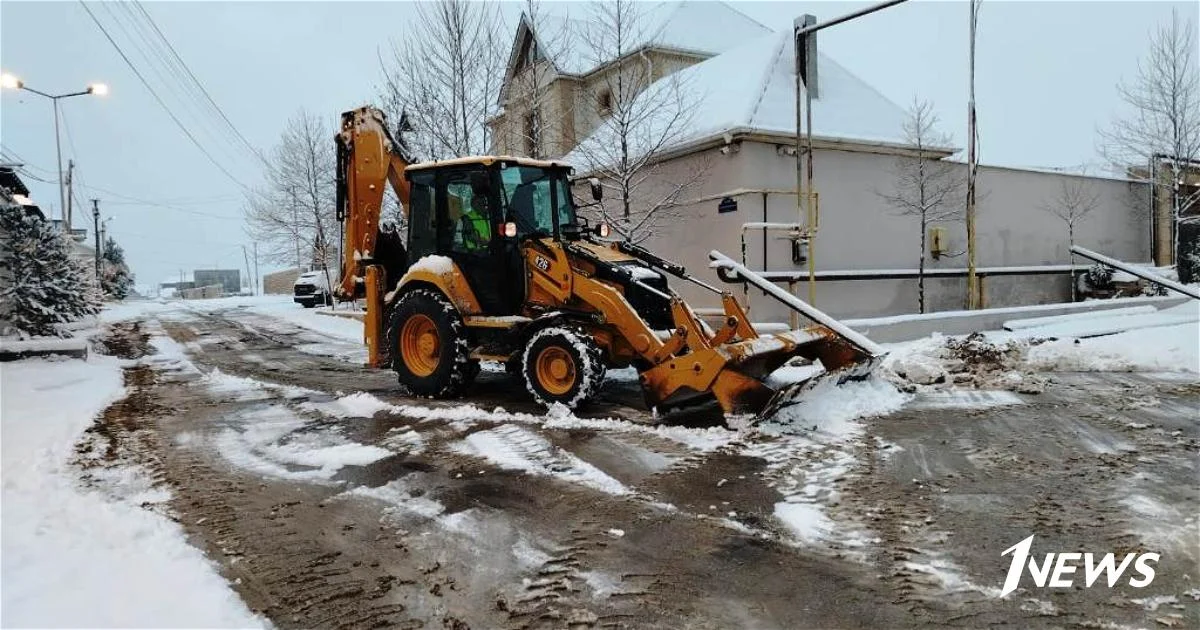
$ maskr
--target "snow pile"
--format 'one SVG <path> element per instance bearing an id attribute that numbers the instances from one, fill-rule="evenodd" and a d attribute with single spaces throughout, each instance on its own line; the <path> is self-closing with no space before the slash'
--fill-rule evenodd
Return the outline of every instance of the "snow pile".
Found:
<path id="1" fill-rule="evenodd" d="M 944 337 L 938 334 L 912 342 L 893 346 L 882 367 L 882 376 L 906 391 L 930 391 L 954 386 L 984 389 L 1002 389 L 1025 393 L 1040 393 L 1044 387 L 1044 379 L 1032 373 L 1026 363 L 1026 358 L 1031 342 L 1027 340 L 994 340 L 981 333 L 973 333 L 964 337 Z"/>
<path id="2" fill-rule="evenodd" d="M 902 407 L 911 397 L 884 379 L 872 377 L 858 381 L 852 381 L 839 385 L 831 380 L 820 383 L 792 404 L 783 407 L 760 426 L 763 431 L 769 433 L 785 433 L 808 432 L 825 438 L 842 439 L 856 435 L 862 427 L 855 421 L 860 418 L 890 413 Z"/>
<path id="3" fill-rule="evenodd" d="M 1137 371 L 1200 372 L 1200 328 L 1195 323 L 1176 326 L 1139 329 L 1113 335 L 1080 340 L 1062 339 L 1045 343 L 1030 349 L 1027 363 L 1031 368 L 1046 371 Z"/>
<path id="4" fill-rule="evenodd" d="M 916 341 L 892 345 L 883 365 L 883 375 L 907 391 L 942 389 L 953 386 L 1009 390 L 1021 393 L 1038 393 L 1046 382 L 1040 372 L 1067 371 L 1131 371 L 1200 372 L 1200 305 L 1189 302 L 1154 313 L 1125 313 L 1108 316 L 1090 313 L 1069 318 L 1059 317 L 1046 324 L 1032 320 L 1017 323 L 1013 332 L 974 333 L 964 337 L 946 337 L 936 334 Z M 1048 340 L 1040 337 L 1039 332 L 1053 332 L 1059 339 Z"/>
<path id="5" fill-rule="evenodd" d="M 625 494 L 629 492 L 622 484 L 590 464 L 561 449 L 555 447 L 542 437 L 524 429 L 511 425 L 503 425 L 494 429 L 472 433 L 462 441 L 451 446 L 452 451 L 484 459 L 501 468 L 520 470 L 531 474 L 551 476 L 590 487 L 611 494 Z"/>
<path id="6" fill-rule="evenodd" d="M 436 518 L 444 512 L 445 508 L 441 503 L 423 496 L 413 496 L 407 483 L 404 479 L 396 479 L 382 486 L 374 487 L 359 486 L 345 493 L 347 495 L 365 497 L 381 501 L 392 506 L 384 512 L 392 515 L 398 512 L 410 514 L 426 518 Z"/>
<path id="7" fill-rule="evenodd" d="M 2 426 L 2 492 L 4 536 L 0 558 L 4 626 L 119 627 L 263 627 L 263 621 L 253 616 L 198 549 L 189 546 L 182 530 L 170 520 L 141 508 L 136 502 L 144 493 L 118 500 L 80 487 L 67 463 L 75 443 L 100 410 L 122 395 L 122 374 L 118 361 L 100 356 L 88 361 L 24 361 L 0 365 L 0 422 Z"/>
<path id="8" fill-rule="evenodd" d="M 136 299 L 131 299 L 125 301 L 107 304 L 98 317 L 101 322 L 109 323 L 142 318 L 148 315 L 156 314 L 175 309 L 178 306 L 164 300 Z"/>
<path id="9" fill-rule="evenodd" d="M 370 394 L 363 392 L 357 392 L 339 398 L 331 402 L 325 403 L 305 403 L 300 406 L 305 409 L 316 411 L 332 417 L 341 418 L 357 417 L 362 418 L 371 418 L 377 413 L 383 411 L 396 411 L 397 407 L 385 402 Z"/>
<path id="10" fill-rule="evenodd" d="M 271 397 L 263 383 L 254 379 L 223 373 L 218 367 L 202 376 L 201 381 L 209 391 L 215 394 L 230 396 L 235 400 L 240 401 L 262 400 Z"/>
<path id="11" fill-rule="evenodd" d="M 276 404 L 239 413 L 232 420 L 241 427 L 225 429 L 216 437 L 216 446 L 221 455 L 235 465 L 263 475 L 288 479 L 312 481 L 331 480 L 343 466 L 364 466 L 391 455 L 390 450 L 348 441 L 331 428 L 312 430 L 310 422 L 297 416 L 285 407 Z"/>
<path id="12" fill-rule="evenodd" d="M 829 535 L 834 529 L 833 522 L 828 518 L 820 507 L 812 504 L 780 502 L 775 504 L 774 511 L 774 516 L 786 526 L 792 534 L 802 541 L 809 543 L 815 542 Z"/>
<path id="13" fill-rule="evenodd" d="M 490 411 L 471 404 L 440 405 L 431 401 L 430 406 L 389 404 L 368 393 L 358 392 L 329 403 L 307 404 L 303 407 L 336 418 L 349 417 L 343 414 L 350 406 L 370 416 L 381 411 L 423 421 L 441 421 L 454 425 L 457 429 L 465 431 L 478 422 L 495 424 L 516 423 L 540 426 L 547 429 L 587 429 L 607 432 L 649 434 L 665 438 L 702 452 L 708 452 L 729 444 L 737 437 L 737 433 L 721 427 L 693 428 L 680 426 L 646 425 L 613 418 L 579 418 L 563 405 L 555 405 L 544 415 L 508 411 L 499 406 Z"/>

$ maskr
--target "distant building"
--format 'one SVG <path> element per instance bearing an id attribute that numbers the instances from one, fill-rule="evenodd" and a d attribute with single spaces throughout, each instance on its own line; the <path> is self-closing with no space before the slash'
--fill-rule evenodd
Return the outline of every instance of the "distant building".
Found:
<path id="1" fill-rule="evenodd" d="M 193 287 L 202 287 L 216 285 L 221 285 L 225 294 L 238 294 L 241 290 L 240 271 L 236 269 L 193 270 Z"/>

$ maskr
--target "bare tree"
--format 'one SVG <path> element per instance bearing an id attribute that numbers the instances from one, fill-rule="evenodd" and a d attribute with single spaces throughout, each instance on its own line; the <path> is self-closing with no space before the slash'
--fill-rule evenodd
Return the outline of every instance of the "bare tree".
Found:
<path id="1" fill-rule="evenodd" d="M 498 90 L 503 77 L 503 54 L 498 27 L 500 23 L 497 3 L 491 2 L 474 2 L 467 0 L 439 0 L 416 4 L 417 18 L 400 44 L 393 44 L 390 59 L 380 58 L 384 79 L 381 95 L 384 111 L 397 127 L 397 135 L 406 137 L 408 146 L 422 159 L 440 159 L 487 153 L 491 145 L 490 132 L 487 122 L 496 112 Z"/>
<path id="2" fill-rule="evenodd" d="M 594 67 L 598 68 L 600 77 L 589 99 L 601 116 L 599 127 L 573 151 L 583 161 L 579 166 L 597 176 L 605 188 L 613 192 L 598 208 L 602 217 L 624 239 L 635 243 L 643 241 L 668 222 L 679 217 L 681 196 L 703 178 L 707 170 L 704 163 L 677 177 L 669 178 L 660 167 L 664 151 L 683 137 L 692 123 L 691 111 L 696 100 L 676 73 L 660 78 L 651 59 L 639 53 L 643 42 L 641 5 L 631 0 L 612 0 L 593 4 L 589 28 L 579 35 Z"/>
<path id="3" fill-rule="evenodd" d="M 272 166 L 265 174 L 266 183 L 263 187 L 248 194 L 246 200 L 247 229 L 253 238 L 264 245 L 265 258 L 279 262 L 295 261 L 297 265 L 323 269 L 329 281 L 329 263 L 337 257 L 338 226 L 335 209 L 335 156 L 332 126 L 301 109 L 288 123 L 273 153 Z"/>
<path id="4" fill-rule="evenodd" d="M 515 153 L 535 158 L 556 157 L 563 149 L 563 127 L 568 112 L 548 111 L 552 102 L 551 96 L 560 63 L 566 56 L 572 35 L 567 15 L 550 14 L 539 0 L 526 0 L 521 21 L 533 34 L 528 45 L 513 51 L 516 56 L 515 71 L 501 93 L 501 103 L 508 117 L 517 123 L 505 125 L 504 145 Z"/>
<path id="5" fill-rule="evenodd" d="M 962 219 L 961 197 L 964 182 L 955 165 L 941 160 L 943 153 L 937 151 L 950 145 L 951 140 L 949 136 L 936 130 L 938 119 L 930 102 L 914 99 L 902 127 L 905 139 L 915 152 L 912 156 L 898 158 L 893 170 L 895 180 L 892 192 L 878 194 L 901 215 L 917 217 L 920 234 L 920 252 L 918 270 L 918 298 L 919 312 L 926 313 L 925 286 L 925 264 L 928 247 L 928 229 L 931 224 Z"/>
<path id="6" fill-rule="evenodd" d="M 1200 198 L 1200 189 L 1187 185 L 1187 176 L 1200 170 L 1200 76 L 1196 63 L 1196 24 L 1173 11 L 1171 21 L 1151 33 L 1149 51 L 1138 67 L 1138 72 L 1134 80 L 1118 84 L 1118 95 L 1133 111 L 1128 117 L 1115 120 L 1109 128 L 1101 131 L 1102 150 L 1107 159 L 1120 170 L 1148 182 L 1156 199 L 1164 192 L 1169 197 L 1172 226 L 1172 257 L 1179 257 L 1179 234 L 1182 223 L 1200 222 L 1200 213 L 1192 212 Z M 1146 165 L 1145 170 L 1132 167 Z"/>
<path id="7" fill-rule="evenodd" d="M 1059 192 L 1049 203 L 1042 205 L 1043 209 L 1063 221 L 1067 228 L 1068 236 L 1068 253 L 1075 243 L 1075 230 L 1077 225 L 1099 205 L 1099 195 L 1087 181 L 1081 178 L 1077 178 L 1070 181 L 1064 179 Z M 1072 302 L 1077 300 L 1076 278 L 1072 274 L 1071 289 Z M 1075 255 L 1071 254 L 1072 261 Z"/>

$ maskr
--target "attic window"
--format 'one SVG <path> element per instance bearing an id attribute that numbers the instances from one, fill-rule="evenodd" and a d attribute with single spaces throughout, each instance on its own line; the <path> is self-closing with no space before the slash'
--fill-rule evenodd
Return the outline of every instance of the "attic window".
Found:
<path id="1" fill-rule="evenodd" d="M 598 112 L 602 115 L 610 114 L 612 110 L 612 95 L 610 90 L 604 89 L 599 93 L 597 101 L 598 103 Z"/>

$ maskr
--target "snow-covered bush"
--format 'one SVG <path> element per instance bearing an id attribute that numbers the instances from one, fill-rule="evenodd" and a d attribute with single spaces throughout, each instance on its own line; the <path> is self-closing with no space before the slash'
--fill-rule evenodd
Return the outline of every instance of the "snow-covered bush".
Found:
<path id="1" fill-rule="evenodd" d="M 1113 282 L 1113 270 L 1109 267 L 1105 265 L 1097 263 L 1089 267 L 1085 275 L 1088 286 L 1094 290 L 1108 290 L 1112 288 Z"/>
<path id="2" fill-rule="evenodd" d="M 4 318 L 23 336 L 63 336 L 57 325 L 99 313 L 101 305 L 100 294 L 86 265 L 70 257 L 70 245 L 62 232 L 36 214 L 31 214 L 20 206 L 0 209 L 0 256 L 0 271 L 6 278 L 0 290 L 0 305 Z"/>
<path id="3" fill-rule="evenodd" d="M 103 293 L 111 299 L 122 300 L 126 298 L 133 288 L 134 278 L 125 261 L 123 250 L 110 236 L 105 243 L 101 260 L 101 267 L 100 280 Z"/>

